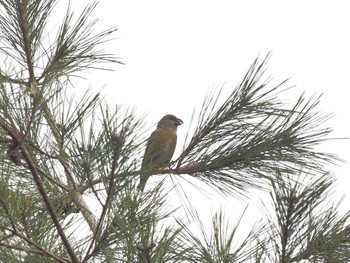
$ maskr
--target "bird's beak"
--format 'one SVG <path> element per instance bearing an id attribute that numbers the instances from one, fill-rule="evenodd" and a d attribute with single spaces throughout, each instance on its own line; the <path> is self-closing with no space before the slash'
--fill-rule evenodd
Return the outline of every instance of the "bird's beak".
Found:
<path id="1" fill-rule="evenodd" d="M 177 118 L 175 122 L 176 125 L 178 126 L 183 124 L 183 121 L 181 119 Z"/>

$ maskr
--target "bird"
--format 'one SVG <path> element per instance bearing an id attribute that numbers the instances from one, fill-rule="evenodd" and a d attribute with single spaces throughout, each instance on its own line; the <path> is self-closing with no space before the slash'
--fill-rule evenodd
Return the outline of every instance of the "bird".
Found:
<path id="1" fill-rule="evenodd" d="M 176 147 L 177 137 L 177 127 L 183 124 L 182 120 L 171 114 L 168 114 L 161 118 L 157 125 L 156 130 L 152 132 L 152 133 L 148 139 L 142 163 L 141 170 L 141 174 L 140 181 L 138 187 L 139 191 L 143 191 L 147 181 L 152 174 L 152 171 L 167 166 L 170 162 L 173 155 Z"/>

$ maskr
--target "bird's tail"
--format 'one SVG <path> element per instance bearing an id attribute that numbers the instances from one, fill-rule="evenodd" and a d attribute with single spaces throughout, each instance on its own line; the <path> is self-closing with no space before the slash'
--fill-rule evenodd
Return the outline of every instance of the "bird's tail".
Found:
<path id="1" fill-rule="evenodd" d="M 143 192 L 146 185 L 148 178 L 149 180 L 150 174 L 149 172 L 144 172 L 142 173 L 141 173 L 140 177 L 140 181 L 138 187 L 137 186 L 138 191 Z"/>

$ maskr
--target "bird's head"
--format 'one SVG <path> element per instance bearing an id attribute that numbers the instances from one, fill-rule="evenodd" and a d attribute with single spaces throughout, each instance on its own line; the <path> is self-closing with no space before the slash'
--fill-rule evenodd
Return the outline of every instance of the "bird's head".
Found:
<path id="1" fill-rule="evenodd" d="M 174 132 L 176 132 L 178 126 L 183 124 L 183 121 L 175 116 L 174 115 L 168 114 L 169 115 L 165 115 L 158 123 L 157 128 L 161 129 L 170 130 Z"/>

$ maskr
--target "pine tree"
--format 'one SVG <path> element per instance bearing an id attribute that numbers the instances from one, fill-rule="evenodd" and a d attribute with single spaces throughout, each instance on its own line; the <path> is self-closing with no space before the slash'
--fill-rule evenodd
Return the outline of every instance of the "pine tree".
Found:
<path id="1" fill-rule="evenodd" d="M 194 115 L 182 153 L 170 166 L 153 172 L 201 180 L 217 191 L 233 199 L 240 197 L 243 201 L 249 199 L 250 188 L 270 193 L 271 207 L 266 206 L 266 218 L 258 221 L 241 243 L 237 243 L 237 233 L 242 217 L 233 227 L 229 224 L 224 211 L 213 215 L 211 230 L 205 228 L 198 218 L 176 218 L 175 224 L 164 224 L 165 220 L 173 218 L 174 211 L 169 205 L 168 190 L 161 181 L 141 192 L 137 190 L 142 157 L 145 147 L 145 120 L 133 110 L 105 105 L 99 94 L 88 91 L 82 95 L 72 95 L 73 77 L 88 69 L 105 69 L 105 63 L 122 63 L 118 58 L 99 49 L 117 29 L 112 28 L 96 34 L 94 28 L 97 21 L 90 18 L 97 3 L 89 4 L 77 18 L 69 6 L 57 32 L 49 29 L 48 22 L 57 5 L 57 0 L 0 0 L 0 146 L 0 262 L 227 262 L 345 262 L 350 260 L 349 243 L 350 235 L 349 214 L 340 215 L 335 204 L 329 203 L 329 193 L 336 179 L 327 172 L 327 165 L 339 161 L 335 155 L 315 151 L 315 146 L 328 139 L 332 128 L 319 128 L 330 116 L 320 114 L 317 108 L 321 97 L 308 100 L 303 93 L 291 108 L 277 98 L 286 90 L 286 80 L 275 86 L 264 76 L 269 55 L 261 61 L 256 58 L 243 79 L 221 105 L 221 93 L 211 93 L 205 98 L 200 112 Z M 196 221 L 201 229 L 199 236 L 186 224 L 192 220 Z M 192 214 L 196 215 L 195 207 L 191 206 Z"/>

